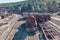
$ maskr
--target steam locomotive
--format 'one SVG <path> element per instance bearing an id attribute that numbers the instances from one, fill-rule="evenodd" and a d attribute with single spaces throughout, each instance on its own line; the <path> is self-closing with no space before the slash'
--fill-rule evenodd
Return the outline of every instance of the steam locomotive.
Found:
<path id="1" fill-rule="evenodd" d="M 47 14 L 43 15 L 33 14 L 29 14 L 28 18 L 27 16 L 26 19 L 26 23 L 27 21 L 26 27 L 27 28 L 25 28 L 27 32 L 34 32 L 38 30 L 37 25 L 40 23 L 47 22 L 48 20 L 52 20 L 51 19 L 50 15 L 45 15 Z"/>

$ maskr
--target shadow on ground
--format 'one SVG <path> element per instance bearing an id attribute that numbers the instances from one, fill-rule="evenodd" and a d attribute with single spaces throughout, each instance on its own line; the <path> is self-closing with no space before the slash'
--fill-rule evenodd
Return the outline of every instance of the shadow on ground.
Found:
<path id="1" fill-rule="evenodd" d="M 25 23 L 23 24 L 18 28 L 18 32 L 15 33 L 13 40 L 25 40 L 25 39 L 28 35 L 26 31 L 25 30 Z"/>
<path id="2" fill-rule="evenodd" d="M 26 32 L 25 27 L 26 27 L 26 23 L 23 24 L 18 28 L 18 32 L 15 33 L 13 40 L 25 40 L 27 36 L 32 36 L 36 34 L 34 33 L 30 33 Z"/>
<path id="3" fill-rule="evenodd" d="M 23 18 L 21 18 L 17 21 L 24 21 L 26 19 Z"/>

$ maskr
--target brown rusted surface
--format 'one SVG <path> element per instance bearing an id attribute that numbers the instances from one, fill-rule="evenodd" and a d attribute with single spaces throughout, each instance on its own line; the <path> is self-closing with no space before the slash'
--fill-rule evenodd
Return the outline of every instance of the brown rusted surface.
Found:
<path id="1" fill-rule="evenodd" d="M 27 20 L 28 23 L 31 24 L 35 24 L 35 19 L 32 17 L 28 17 Z"/>
<path id="2" fill-rule="evenodd" d="M 28 23 L 33 24 L 35 24 L 35 21 L 38 23 L 48 22 L 46 21 L 51 20 L 50 15 L 44 15 L 32 14 L 27 15 L 30 16 L 26 18 L 28 19 L 26 19 Z"/>

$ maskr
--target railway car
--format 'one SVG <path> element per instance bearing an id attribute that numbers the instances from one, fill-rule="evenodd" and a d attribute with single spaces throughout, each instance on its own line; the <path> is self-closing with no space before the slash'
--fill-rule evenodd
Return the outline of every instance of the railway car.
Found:
<path id="1" fill-rule="evenodd" d="M 49 20 L 51 20 L 51 18 L 49 14 L 39 14 L 41 15 L 37 14 L 32 14 L 36 19 L 36 21 L 40 22 L 40 23 L 45 21 L 46 22 Z"/>
<path id="2" fill-rule="evenodd" d="M 37 24 L 35 23 L 37 23 L 34 17 L 30 16 L 26 18 L 27 23 L 26 28 L 25 28 L 27 32 L 33 32 L 37 31 Z"/>
<path id="3" fill-rule="evenodd" d="M 50 20 L 51 20 L 51 18 L 49 14 L 41 14 L 40 16 L 39 14 L 39 19 L 37 19 L 41 22 L 39 23 L 43 22 L 46 22 Z"/>
<path id="4" fill-rule="evenodd" d="M 51 20 L 51 19 L 50 15 L 47 15 L 47 19 L 50 20 Z"/>
<path id="5" fill-rule="evenodd" d="M 39 23 L 43 23 L 49 21 L 47 20 L 51 20 L 50 15 L 42 15 L 34 14 L 30 14 L 26 19 L 26 20 L 29 25 L 27 25 L 26 30 L 26 31 L 31 32 L 35 32 L 37 30 L 37 26 Z M 30 25 L 32 26 L 29 26 Z"/>
<path id="6" fill-rule="evenodd" d="M 43 23 L 45 19 L 44 20 L 44 16 L 40 15 L 37 17 L 37 22 L 39 23 Z"/>
<path id="7" fill-rule="evenodd" d="M 42 15 L 36 14 L 32 14 L 28 16 L 34 16 L 35 20 L 39 23 L 42 23 L 44 20 L 44 16 Z"/>

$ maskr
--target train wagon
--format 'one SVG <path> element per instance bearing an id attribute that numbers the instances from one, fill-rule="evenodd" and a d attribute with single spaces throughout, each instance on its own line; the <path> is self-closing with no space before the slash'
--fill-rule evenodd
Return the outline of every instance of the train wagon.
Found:
<path id="1" fill-rule="evenodd" d="M 26 19 L 27 23 L 32 26 L 27 26 L 26 29 L 26 31 L 31 32 L 35 32 L 37 30 L 37 26 L 39 23 L 43 23 L 49 21 L 47 20 L 51 20 L 50 15 L 42 15 L 34 14 L 30 14 Z"/>
<path id="2" fill-rule="evenodd" d="M 49 21 L 47 20 L 51 20 L 51 19 L 50 15 L 46 14 L 41 16 L 45 17 L 44 18 L 45 22 Z"/>
<path id="3" fill-rule="evenodd" d="M 49 14 L 39 14 L 41 15 L 37 14 L 30 14 L 34 16 L 37 22 L 37 23 L 41 23 L 46 22 L 49 20 L 51 20 L 51 18 Z"/>
<path id="4" fill-rule="evenodd" d="M 46 22 L 50 20 L 51 20 L 51 18 L 49 14 L 42 14 L 40 15 L 39 16 L 40 23 L 42 19 L 42 22 Z"/>
<path id="5" fill-rule="evenodd" d="M 27 27 L 25 28 L 27 32 L 33 32 L 37 31 L 37 23 L 34 17 L 30 16 L 26 18 L 27 23 Z"/>

